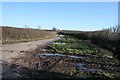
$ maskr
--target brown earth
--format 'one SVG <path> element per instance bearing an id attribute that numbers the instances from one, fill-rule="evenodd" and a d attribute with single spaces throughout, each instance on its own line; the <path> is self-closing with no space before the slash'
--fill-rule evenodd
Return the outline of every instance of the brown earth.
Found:
<path id="1" fill-rule="evenodd" d="M 2 50 L 0 54 L 2 54 L 2 57 L 0 61 L 1 62 L 0 65 L 2 65 L 2 70 L 1 72 L 3 73 L 0 73 L 2 75 L 3 79 L 6 78 L 10 79 L 13 78 L 11 79 L 16 78 L 14 79 L 23 78 L 31 78 L 32 76 L 32 70 L 30 70 L 30 67 L 32 66 L 29 65 L 31 61 L 32 62 L 31 60 L 33 60 L 32 57 L 33 54 L 36 53 L 36 49 L 37 47 L 41 48 L 45 46 L 49 43 L 54 41 L 60 39 L 60 37 L 55 37 L 57 38 L 48 39 L 40 40 L 36 41 L 24 42 L 13 44 L 3 44 L 2 46 Z"/>

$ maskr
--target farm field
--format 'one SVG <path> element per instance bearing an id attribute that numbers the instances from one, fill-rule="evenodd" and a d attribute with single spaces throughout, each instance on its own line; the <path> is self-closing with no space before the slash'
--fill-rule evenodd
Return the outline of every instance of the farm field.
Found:
<path id="1" fill-rule="evenodd" d="M 112 52 L 112 51 L 101 46 L 93 42 L 95 41 L 91 39 L 87 39 L 87 36 L 84 36 L 89 33 L 79 33 L 75 34 L 76 32 L 71 33 L 73 34 L 68 33 L 63 35 L 63 33 L 50 31 L 38 31 L 38 33 L 41 33 L 45 35 L 43 37 L 41 34 L 38 36 L 44 40 L 33 40 L 36 38 L 32 35 L 32 31 L 36 32 L 36 30 L 28 29 L 26 29 L 26 31 L 30 32 L 29 37 L 27 38 L 20 34 L 17 33 L 19 33 L 21 29 L 20 30 L 15 28 L 3 28 L 4 30 L 9 29 L 6 33 L 4 31 L 4 36 L 3 37 L 4 41 L 8 40 L 8 42 L 5 42 L 6 44 L 3 44 L 3 62 L 2 60 L 3 64 L 2 63 L 3 69 L 3 79 L 10 78 L 28 78 L 32 79 L 57 78 L 62 78 L 83 79 L 107 79 L 105 80 L 112 79 L 119 79 L 120 77 L 120 63 L 119 58 L 114 56 L 116 54 Z M 115 48 L 114 51 L 119 50 L 117 45 L 117 39 L 114 39 L 112 44 L 110 42 L 107 44 L 111 45 L 110 48 L 111 49 Z M 16 38 L 11 37 L 15 35 L 15 34 L 8 34 L 9 32 L 12 33 L 11 31 L 13 30 L 16 29 L 16 35 L 21 36 L 20 39 Z M 102 42 L 96 41 L 103 45 L 107 43 L 104 42 L 104 34 Z M 49 38 L 53 37 L 55 38 L 49 39 L 45 39 L 46 37 L 50 37 Z M 23 38 L 27 40 L 22 42 Z M 99 37 L 96 37 L 96 39 L 99 40 Z M 118 52 L 116 56 L 119 56 Z M 13 44 L 8 44 L 9 43 L 15 43 Z M 56 34 L 57 35 L 59 36 L 57 38 Z M 17 42 L 17 40 L 20 40 L 20 41 Z M 13 42 L 10 41 L 13 40 Z M 108 47 L 110 46 L 105 46 Z"/>
<path id="2" fill-rule="evenodd" d="M 35 52 L 30 56 L 32 56 L 31 58 L 27 60 L 30 65 L 29 66 L 33 71 L 32 70 L 33 79 L 44 78 L 69 78 L 80 79 L 78 78 L 87 79 L 107 79 L 105 80 L 112 79 L 119 79 L 120 77 L 120 67 L 119 62 L 116 58 L 112 57 L 112 53 L 93 44 L 89 41 L 87 41 L 81 40 L 71 36 L 65 36 L 59 40 L 50 43 L 45 47 L 41 48 L 37 48 Z"/>
<path id="3" fill-rule="evenodd" d="M 2 16 L 1 14 L 0 36 L 0 78 L 3 80 L 35 80 L 48 79 L 52 80 L 63 79 L 63 80 L 68 79 L 77 80 L 75 79 L 82 80 L 120 80 L 120 19 L 119 21 L 120 15 L 120 1 L 112 1 L 108 2 L 104 0 L 102 2 L 98 0 L 97 2 L 91 1 L 78 1 L 74 0 L 74 1 L 69 0 L 59 1 L 33 1 L 35 2 L 27 1 L 18 1 L 17 2 L 3 1 L 1 3 L 1 7 Z"/>

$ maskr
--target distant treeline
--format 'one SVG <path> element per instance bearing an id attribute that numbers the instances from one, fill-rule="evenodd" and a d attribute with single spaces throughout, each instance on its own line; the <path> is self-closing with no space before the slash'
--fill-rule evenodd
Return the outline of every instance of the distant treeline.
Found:
<path id="1" fill-rule="evenodd" d="M 77 31 L 78 32 L 72 31 L 62 31 L 58 33 L 66 35 L 71 35 L 80 39 L 86 40 L 90 40 L 92 43 L 96 44 L 101 47 L 109 50 L 113 52 L 114 54 L 114 56 L 118 57 L 119 60 L 120 58 L 120 26 L 115 26 L 117 27 L 111 27 L 111 28 L 98 31 L 91 31 L 87 32 Z"/>
<path id="2" fill-rule="evenodd" d="M 14 42 L 24 41 L 35 40 L 47 38 L 55 37 L 55 36 L 57 32 L 50 30 L 46 31 L 48 30 L 31 29 L 32 28 L 23 28 L 9 27 L 2 26 L 2 42 L 5 43 L 13 43 L 11 42 L 15 43 Z"/>

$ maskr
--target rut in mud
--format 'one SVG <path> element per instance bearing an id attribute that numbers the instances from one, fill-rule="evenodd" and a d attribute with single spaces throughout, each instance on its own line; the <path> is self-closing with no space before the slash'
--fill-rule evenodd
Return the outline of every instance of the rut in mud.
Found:
<path id="1" fill-rule="evenodd" d="M 116 58 L 112 57 L 110 52 L 100 48 L 92 44 L 88 41 L 77 40 L 77 39 L 66 37 L 68 38 L 63 38 L 60 40 L 50 43 L 46 46 L 41 48 L 42 47 L 38 47 L 35 51 L 28 52 L 27 51 L 25 56 L 20 58 L 14 59 L 13 62 L 15 64 L 20 64 L 26 68 L 28 68 L 23 70 L 23 73 L 29 75 L 25 75 L 22 77 L 34 79 L 53 78 L 73 78 L 78 79 L 76 78 L 89 79 L 115 79 L 120 78 L 120 66 L 118 61 Z M 20 69 L 18 68 L 20 67 L 16 66 L 17 69 Z M 91 44 L 90 45 L 90 46 L 87 45 Z M 20 72 L 22 70 L 21 68 Z"/>

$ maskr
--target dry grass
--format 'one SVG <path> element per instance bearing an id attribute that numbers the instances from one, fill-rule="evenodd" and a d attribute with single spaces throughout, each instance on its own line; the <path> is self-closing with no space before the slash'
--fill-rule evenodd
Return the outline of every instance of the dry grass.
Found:
<path id="1" fill-rule="evenodd" d="M 120 26 L 115 26 L 117 27 L 111 27 L 111 28 L 98 31 L 90 31 L 86 32 L 82 31 L 62 31 L 59 33 L 67 35 L 71 35 L 77 38 L 85 40 L 89 40 L 95 44 L 103 48 L 113 52 L 115 57 L 118 57 L 119 61 L 120 59 L 120 53 L 119 55 L 120 51 Z"/>
<path id="2" fill-rule="evenodd" d="M 49 38 L 55 37 L 57 32 L 53 31 L 42 30 L 27 28 L 23 28 L 9 27 L 2 26 L 2 43 L 9 43 L 22 42 L 20 41 L 24 42 L 34 40 L 44 39 Z"/>

